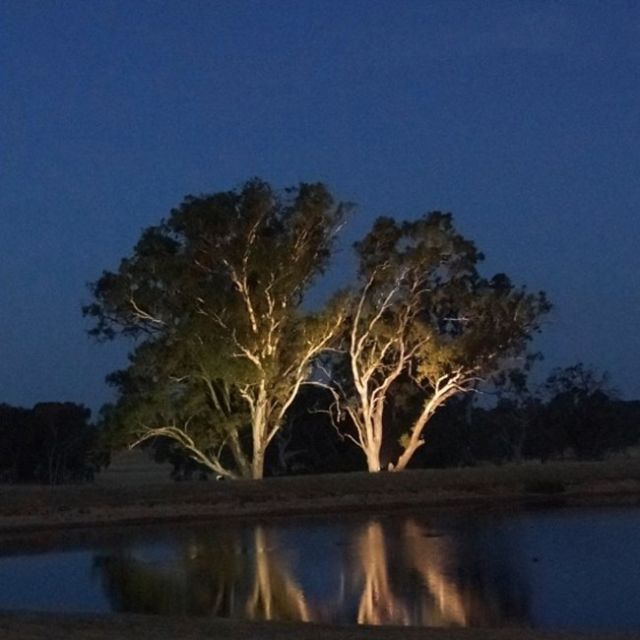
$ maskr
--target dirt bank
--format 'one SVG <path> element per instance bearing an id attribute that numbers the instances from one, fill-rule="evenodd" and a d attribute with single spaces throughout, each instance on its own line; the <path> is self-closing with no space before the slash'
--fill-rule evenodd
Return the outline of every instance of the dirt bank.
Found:
<path id="1" fill-rule="evenodd" d="M 414 506 L 441 508 L 463 506 L 509 505 L 543 503 L 563 505 L 600 504 L 615 502 L 640 503 L 640 460 L 633 459 L 606 463 L 588 463 L 540 464 L 443 470 L 426 470 L 372 475 L 361 473 L 269 479 L 264 481 L 200 482 L 137 486 L 124 484 L 50 487 L 0 486 L 0 532 L 198 519 L 240 517 L 403 508 Z"/>

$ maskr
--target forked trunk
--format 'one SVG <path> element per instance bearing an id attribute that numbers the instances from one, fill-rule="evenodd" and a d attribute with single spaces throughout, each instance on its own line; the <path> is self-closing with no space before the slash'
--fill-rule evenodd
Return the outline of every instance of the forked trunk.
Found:
<path id="1" fill-rule="evenodd" d="M 411 430 L 411 434 L 408 442 L 395 465 L 389 468 L 394 471 L 401 471 L 405 469 L 418 448 L 424 445 L 422 434 L 426 426 L 438 408 L 451 396 L 455 394 L 450 388 L 444 393 L 437 393 L 426 402 L 420 415 L 415 422 Z"/>

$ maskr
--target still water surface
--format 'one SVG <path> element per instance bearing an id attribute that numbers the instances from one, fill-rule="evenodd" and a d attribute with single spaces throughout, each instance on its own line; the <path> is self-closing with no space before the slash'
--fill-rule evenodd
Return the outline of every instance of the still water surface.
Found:
<path id="1" fill-rule="evenodd" d="M 431 512 L 394 513 L 375 517 L 332 516 L 324 518 L 276 519 L 258 524 L 219 523 L 84 533 L 63 543 L 56 539 L 7 543 L 0 546 L 0 608 L 49 611 L 136 612 L 219 616 L 258 619 L 436 626 L 518 626 L 554 629 L 601 630 L 640 630 L 640 508 L 539 511 L 512 513 L 474 513 L 435 515 Z"/>

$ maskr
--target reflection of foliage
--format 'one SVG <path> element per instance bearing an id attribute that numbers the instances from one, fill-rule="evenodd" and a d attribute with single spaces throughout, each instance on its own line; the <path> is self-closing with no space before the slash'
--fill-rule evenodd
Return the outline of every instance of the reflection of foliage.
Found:
<path id="1" fill-rule="evenodd" d="M 113 609 L 120 612 L 156 613 L 171 614 L 184 613 L 185 605 L 183 598 L 183 592 L 171 577 L 156 569 L 127 555 L 112 555 L 96 557 L 94 569 L 99 573 Z"/>
<path id="2" fill-rule="evenodd" d="M 218 533 L 214 540 L 204 541 L 193 539 L 185 543 L 177 560 L 167 568 L 160 568 L 136 558 L 130 551 L 122 550 L 114 554 L 96 558 L 94 568 L 101 579 L 114 609 L 118 611 L 163 614 L 213 615 L 224 617 L 246 617 L 250 619 L 308 621 L 310 617 L 303 594 L 276 552 L 270 549 L 267 533 L 260 527 L 256 527 L 251 545 L 231 533 Z"/>
<path id="3" fill-rule="evenodd" d="M 240 540 L 231 534 L 219 534 L 214 542 L 191 541 L 186 543 L 175 563 L 166 569 L 158 567 L 138 559 L 129 551 L 120 550 L 114 554 L 96 557 L 94 569 L 101 579 L 114 609 L 118 611 L 161 614 L 178 614 L 232 616 L 236 613 L 235 607 L 237 584 L 246 571 L 246 556 L 242 555 Z"/>

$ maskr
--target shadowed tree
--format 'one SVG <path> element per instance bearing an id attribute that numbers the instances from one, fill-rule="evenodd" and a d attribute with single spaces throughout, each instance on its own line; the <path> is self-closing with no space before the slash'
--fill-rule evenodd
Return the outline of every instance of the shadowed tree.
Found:
<path id="1" fill-rule="evenodd" d="M 33 428 L 32 412 L 27 409 L 12 406 L 2 403 L 0 407 L 0 481 L 9 483 L 36 481 L 36 471 L 39 463 L 40 453 L 35 437 L 35 432 Z"/>
<path id="2" fill-rule="evenodd" d="M 347 207 L 336 203 L 322 184 L 302 184 L 279 195 L 267 183 L 253 179 L 239 190 L 188 198 L 161 223 L 144 231 L 131 256 L 122 261 L 117 272 L 105 272 L 92 288 L 95 302 L 84 309 L 96 322 L 92 334 L 108 339 L 122 333 L 142 341 L 132 356 L 129 371 L 114 380 L 121 391 L 116 423 L 129 429 L 127 438 L 131 446 L 160 436 L 174 440 L 202 465 L 227 476 L 263 477 L 265 450 L 282 426 L 284 417 L 308 374 L 312 361 L 328 344 L 344 320 L 338 306 L 323 313 L 306 313 L 300 308 L 307 290 L 328 263 L 335 235 Z"/>
<path id="3" fill-rule="evenodd" d="M 544 386 L 549 399 L 546 406 L 545 421 L 550 442 L 556 453 L 563 457 L 568 451 L 580 459 L 600 459 L 609 451 L 624 448 L 632 443 L 635 435 L 627 429 L 624 421 L 619 420 L 615 410 L 615 392 L 611 389 L 607 374 L 600 374 L 580 363 L 574 366 L 553 369 Z"/>
<path id="4" fill-rule="evenodd" d="M 95 428 L 89 424 L 90 410 L 79 404 L 51 402 L 36 404 L 32 410 L 32 420 L 36 429 L 36 441 L 39 445 L 40 453 L 37 470 L 40 481 L 55 484 L 72 481 L 82 481 L 91 479 L 96 468 L 93 465 L 94 461 L 91 451 L 96 435 Z"/>
<path id="5" fill-rule="evenodd" d="M 484 411 L 485 422 L 495 436 L 490 457 L 499 462 L 506 461 L 521 463 L 527 453 L 532 441 L 537 439 L 544 409 L 540 391 L 530 386 L 528 374 L 529 366 L 499 372 L 494 378 L 493 383 L 497 404 L 491 411 Z"/>
<path id="6" fill-rule="evenodd" d="M 37 404 L 30 410 L 0 404 L 0 481 L 13 482 L 31 482 L 53 484 L 89 481 L 102 463 L 96 448 L 97 430 L 89 421 L 90 411 L 82 405 L 71 403 L 50 402 Z"/>
<path id="7" fill-rule="evenodd" d="M 347 413 L 356 430 L 345 435 L 364 451 L 369 471 L 378 471 L 384 466 L 381 450 L 385 429 L 384 414 L 395 385 L 404 375 L 410 378 L 419 397 L 418 409 L 399 442 L 400 452 L 389 463 L 389 469 L 403 470 L 422 444 L 424 429 L 438 408 L 455 395 L 472 390 L 482 378 L 498 368 L 502 362 L 523 352 L 532 334 L 539 329 L 539 317 L 550 308 L 543 293 L 533 294 L 514 286 L 503 273 L 487 280 L 478 273 L 477 266 L 483 257 L 472 243 L 455 230 L 450 214 L 433 212 L 415 221 L 402 223 L 390 218 L 378 218 L 369 234 L 355 246 L 359 259 L 359 287 L 352 295 L 348 321 L 342 347 L 346 373 L 327 386 L 332 390 L 338 413 Z"/>

